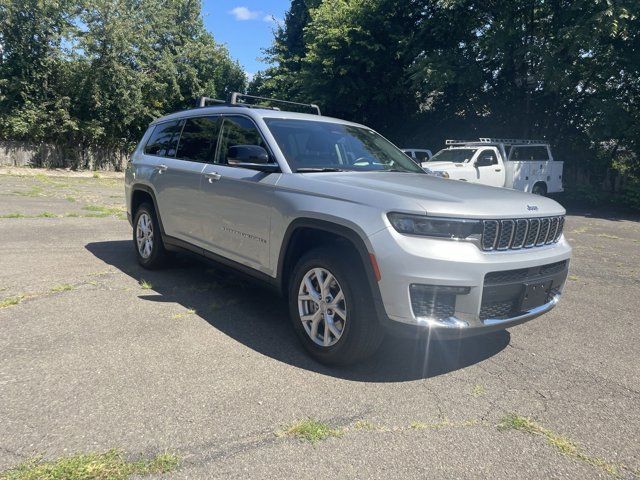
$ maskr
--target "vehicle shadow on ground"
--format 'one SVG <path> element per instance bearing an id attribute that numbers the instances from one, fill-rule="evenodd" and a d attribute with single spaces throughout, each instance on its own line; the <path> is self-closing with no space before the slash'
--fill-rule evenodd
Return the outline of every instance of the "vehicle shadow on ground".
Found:
<path id="1" fill-rule="evenodd" d="M 329 376 L 364 382 L 398 382 L 432 377 L 467 367 L 494 355 L 509 345 L 510 335 L 507 331 L 496 332 L 483 337 L 445 342 L 427 338 L 405 339 L 389 337 L 373 357 L 355 366 L 343 367 L 326 367 L 316 362 L 307 355 L 290 326 L 286 303 L 266 286 L 236 274 L 221 266 L 184 254 L 177 255 L 166 269 L 155 271 L 146 270 L 139 266 L 130 241 L 107 241 L 87 244 L 86 249 L 99 259 L 137 280 L 144 279 L 150 283 L 155 294 L 142 294 L 138 296 L 148 301 L 173 302 L 196 311 L 198 316 L 233 339 L 262 354 L 282 362 Z"/>

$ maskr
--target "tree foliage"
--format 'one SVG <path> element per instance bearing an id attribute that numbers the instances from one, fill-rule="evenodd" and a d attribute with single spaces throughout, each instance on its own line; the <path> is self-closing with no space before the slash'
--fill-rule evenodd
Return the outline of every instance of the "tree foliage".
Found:
<path id="1" fill-rule="evenodd" d="M 229 91 L 245 89 L 246 79 L 241 68 L 204 28 L 200 0 L 19 0 L 0 0 L 0 138 L 59 143 L 123 147 L 138 139 L 151 120 L 165 113 L 190 106 L 198 95 L 226 96 Z"/>
<path id="2" fill-rule="evenodd" d="M 566 161 L 569 174 L 599 183 L 613 170 L 639 174 L 640 136 L 640 110 L 637 106 L 640 90 L 640 3 L 634 0 L 327 0 L 310 2 L 294 0 L 283 25 L 276 33 L 273 47 L 267 52 L 274 66 L 256 76 L 249 88 L 264 93 L 320 103 L 327 113 L 372 125 L 397 142 L 417 147 L 438 147 L 445 138 L 486 136 L 544 138 L 551 141 L 559 158 Z"/>

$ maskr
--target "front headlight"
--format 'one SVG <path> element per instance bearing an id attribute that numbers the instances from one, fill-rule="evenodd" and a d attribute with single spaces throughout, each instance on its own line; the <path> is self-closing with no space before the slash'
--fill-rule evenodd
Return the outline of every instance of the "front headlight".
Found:
<path id="1" fill-rule="evenodd" d="M 431 237 L 457 239 L 480 239 L 482 232 L 482 223 L 478 220 L 430 217 L 426 216 L 397 213 L 389 213 L 387 216 L 394 228 L 400 233 L 406 234 L 427 236 Z"/>
<path id="2" fill-rule="evenodd" d="M 450 176 L 448 172 L 444 171 L 435 171 L 428 168 L 424 168 L 425 172 L 430 175 L 443 178 L 450 178 Z"/>

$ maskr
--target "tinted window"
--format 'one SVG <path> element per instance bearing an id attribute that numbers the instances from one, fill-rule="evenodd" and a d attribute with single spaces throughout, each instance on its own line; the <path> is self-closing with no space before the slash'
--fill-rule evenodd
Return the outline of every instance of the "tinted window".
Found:
<path id="1" fill-rule="evenodd" d="M 415 155 L 417 159 L 418 160 L 422 162 L 422 161 L 426 161 L 430 158 L 428 158 L 428 153 L 424 151 L 415 151 Z"/>
<path id="2" fill-rule="evenodd" d="M 517 161 L 548 161 L 549 159 L 547 147 L 543 146 L 514 146 L 511 151 L 510 160 Z"/>
<path id="3" fill-rule="evenodd" d="M 494 165 L 499 163 L 498 162 L 495 152 L 491 150 L 487 150 L 480 153 L 479 158 L 481 159 L 490 165 Z"/>
<path id="4" fill-rule="evenodd" d="M 219 126 L 219 121 L 218 117 L 201 117 L 187 119 L 181 135 L 177 150 L 176 157 L 197 162 L 211 162 L 215 153 Z"/>
<path id="5" fill-rule="evenodd" d="M 251 120 L 245 117 L 237 116 L 224 117 L 222 129 L 221 143 L 218 157 L 215 163 L 227 164 L 228 149 L 233 146 L 240 145 L 255 145 L 260 146 L 266 149 L 267 147 L 255 125 Z"/>
<path id="6" fill-rule="evenodd" d="M 453 149 L 444 149 L 435 154 L 430 160 L 434 162 L 441 161 L 451 162 L 458 163 L 462 163 L 467 161 L 471 159 L 475 153 L 477 149 L 473 148 L 457 148 Z"/>
<path id="7" fill-rule="evenodd" d="M 175 156 L 178 140 L 183 122 L 181 121 L 175 121 L 173 122 L 168 122 L 156 125 L 153 132 L 146 145 L 144 150 L 145 154 L 151 155 L 171 157 Z"/>

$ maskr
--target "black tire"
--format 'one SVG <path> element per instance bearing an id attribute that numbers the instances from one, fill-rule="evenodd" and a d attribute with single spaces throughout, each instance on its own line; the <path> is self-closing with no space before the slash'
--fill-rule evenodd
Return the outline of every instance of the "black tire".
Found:
<path id="1" fill-rule="evenodd" d="M 151 204 L 143 203 L 138 208 L 135 213 L 133 225 L 133 244 L 137 259 L 140 265 L 147 269 L 157 269 L 162 267 L 166 262 L 168 255 L 163 243 L 158 220 L 155 210 Z M 151 218 L 153 237 L 152 246 L 150 254 L 146 257 L 142 255 L 138 247 L 137 238 L 137 227 L 140 219 L 143 215 L 147 215 L 147 218 Z"/>
<path id="2" fill-rule="evenodd" d="M 542 183 L 536 183 L 533 187 L 531 193 L 535 195 L 546 196 L 547 192 L 546 184 Z"/>
<path id="3" fill-rule="evenodd" d="M 305 348 L 316 360 L 324 364 L 335 365 L 353 364 L 366 358 L 374 353 L 379 347 L 384 335 L 383 330 L 377 317 L 364 269 L 354 254 L 348 254 L 339 250 L 340 246 L 322 247 L 310 251 L 301 257 L 291 273 L 288 294 L 289 310 L 294 329 Z M 344 294 L 346 317 L 341 335 L 335 344 L 327 347 L 320 346 L 313 341 L 303 325 L 298 304 L 298 294 L 304 276 L 314 268 L 321 268 L 332 273 Z"/>

